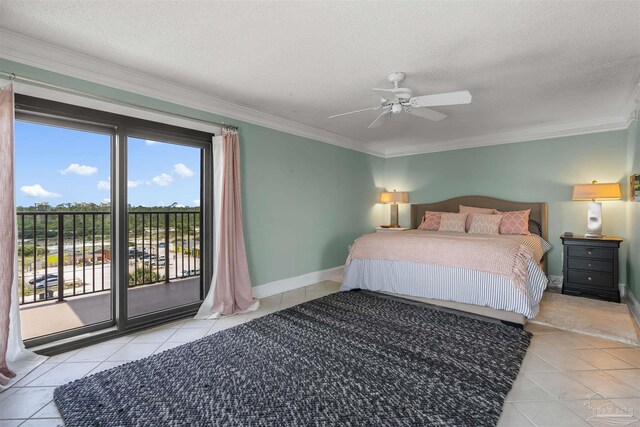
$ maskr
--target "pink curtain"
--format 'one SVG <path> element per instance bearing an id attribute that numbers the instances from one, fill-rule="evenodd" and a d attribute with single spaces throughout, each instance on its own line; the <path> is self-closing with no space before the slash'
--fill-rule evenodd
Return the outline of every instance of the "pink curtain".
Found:
<path id="1" fill-rule="evenodd" d="M 14 180 L 14 98 L 13 87 L 10 85 L 0 89 L 0 237 L 0 289 L 0 384 L 4 385 L 8 384 L 10 378 L 14 378 L 16 374 L 7 367 L 7 354 L 10 326 L 10 319 L 11 299 L 15 279 L 14 275 L 16 262 L 16 236 Z"/>
<path id="2" fill-rule="evenodd" d="M 218 266 L 214 280 L 214 295 L 212 312 L 222 315 L 228 315 L 248 309 L 257 302 L 253 299 L 244 240 L 242 217 L 240 176 L 240 156 L 239 137 L 236 130 L 224 130 L 222 143 L 223 163 L 220 209 L 220 223 L 218 241 Z"/>

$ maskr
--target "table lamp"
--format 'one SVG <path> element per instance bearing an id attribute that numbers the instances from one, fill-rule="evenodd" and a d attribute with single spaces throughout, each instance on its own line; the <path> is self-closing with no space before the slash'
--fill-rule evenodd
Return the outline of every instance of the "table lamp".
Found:
<path id="1" fill-rule="evenodd" d="M 380 203 L 386 204 L 390 204 L 390 224 L 387 228 L 398 228 L 398 204 L 403 203 L 409 203 L 409 197 L 407 192 L 398 192 L 394 190 L 393 192 L 382 192 L 380 195 Z"/>
<path id="2" fill-rule="evenodd" d="M 574 201 L 590 201 L 588 209 L 588 215 L 587 232 L 584 237 L 597 238 L 605 237 L 602 233 L 602 204 L 596 200 L 617 200 L 621 199 L 621 188 L 619 183 L 605 183 L 601 184 L 594 180 L 591 184 L 580 184 L 574 185 L 572 199 Z"/>

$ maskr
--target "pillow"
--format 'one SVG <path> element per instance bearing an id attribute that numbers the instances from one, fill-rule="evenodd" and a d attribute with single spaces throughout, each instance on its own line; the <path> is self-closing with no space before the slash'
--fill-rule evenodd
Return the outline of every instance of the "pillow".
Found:
<path id="1" fill-rule="evenodd" d="M 418 229 L 423 230 L 434 231 L 438 231 L 440 226 L 441 220 L 441 215 L 445 212 L 440 212 L 426 211 L 422 221 L 418 228 Z"/>
<path id="2" fill-rule="evenodd" d="M 465 226 L 465 230 L 468 232 L 471 226 L 472 221 L 475 214 L 492 214 L 496 213 L 495 209 L 491 208 L 491 209 L 484 208 L 472 207 L 461 205 L 459 205 L 459 212 L 462 213 L 468 213 L 468 214 Z"/>
<path id="3" fill-rule="evenodd" d="M 442 213 L 441 218 L 440 226 L 438 231 L 445 231 L 465 233 L 465 224 L 468 213 Z"/>
<path id="4" fill-rule="evenodd" d="M 502 221 L 500 225 L 500 234 L 521 235 L 530 235 L 529 228 L 528 226 L 531 209 L 526 209 L 528 210 L 504 212 L 496 211 L 496 214 L 503 215 Z"/>
<path id="5" fill-rule="evenodd" d="M 485 214 L 481 214 L 475 213 L 473 217 L 470 229 L 469 229 L 468 233 L 473 234 L 477 234 L 498 235 L 503 215 Z"/>

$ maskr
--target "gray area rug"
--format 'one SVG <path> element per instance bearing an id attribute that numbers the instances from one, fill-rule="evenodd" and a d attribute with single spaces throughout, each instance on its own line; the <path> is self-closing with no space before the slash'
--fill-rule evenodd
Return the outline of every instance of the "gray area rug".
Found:
<path id="1" fill-rule="evenodd" d="M 511 387 L 530 342 L 531 334 L 518 329 L 444 312 L 432 307 L 413 305 L 353 291 L 334 294 L 272 314 L 147 358 L 104 371 L 56 388 L 54 398 L 67 426 L 274 426 L 337 425 L 360 426 L 493 426 L 498 422 L 504 400 Z"/>

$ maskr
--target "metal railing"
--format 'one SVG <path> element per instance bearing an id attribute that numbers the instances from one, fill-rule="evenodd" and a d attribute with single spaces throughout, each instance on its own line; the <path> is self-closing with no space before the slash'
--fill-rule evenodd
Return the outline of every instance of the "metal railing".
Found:
<path id="1" fill-rule="evenodd" d="M 18 211 L 18 278 L 20 298 L 20 305 L 53 300 L 62 301 L 66 298 L 110 290 L 112 253 L 110 240 L 111 228 L 111 217 L 109 212 L 79 212 L 75 211 L 49 212 Z M 163 211 L 138 211 L 129 213 L 129 287 L 153 284 L 200 275 L 200 214 L 199 210 L 179 210 L 171 209 Z"/>
<path id="2" fill-rule="evenodd" d="M 133 273 L 129 273 L 129 286 L 146 285 L 194 276 L 200 276 L 200 211 L 164 211 L 129 212 L 129 259 L 134 261 Z"/>

